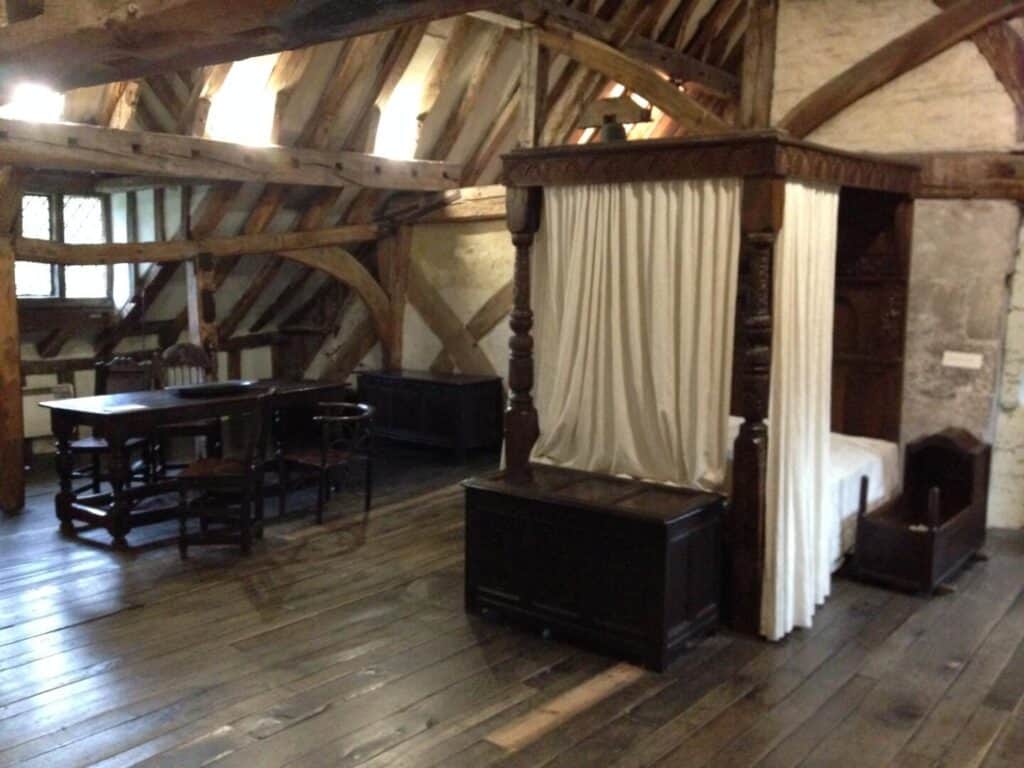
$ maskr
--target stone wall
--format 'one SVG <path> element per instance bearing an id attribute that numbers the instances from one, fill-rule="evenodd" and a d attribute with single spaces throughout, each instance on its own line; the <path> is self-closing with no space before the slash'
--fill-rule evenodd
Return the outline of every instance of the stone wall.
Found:
<path id="1" fill-rule="evenodd" d="M 1019 417 L 1018 438 L 1007 437 L 1018 418 L 1014 412 L 1001 415 L 996 438 L 995 400 L 1003 359 L 1003 339 L 1009 295 L 1007 276 L 1012 272 L 1017 253 L 1020 216 L 1016 204 L 990 201 L 921 201 L 916 208 L 909 306 L 903 440 L 954 424 L 997 442 L 990 521 L 995 525 L 1024 526 L 1024 505 L 1009 503 L 1024 490 L 1024 416 Z M 1015 107 L 974 44 L 965 41 L 862 99 L 819 128 L 809 139 L 848 149 L 886 152 L 989 148 L 1004 149 L 1015 144 L 1017 132 Z M 807 94 L 897 36 L 940 11 L 930 0 L 781 0 L 773 118 L 777 121 Z M 943 367 L 942 358 L 945 351 L 980 353 L 984 363 L 979 371 Z M 1018 339 L 1008 360 L 1019 360 L 1017 374 L 1004 390 L 1018 385 L 1024 362 L 1024 317 L 1022 313 Z M 1021 287 L 1021 309 L 1024 314 L 1024 291 Z"/>
<path id="2" fill-rule="evenodd" d="M 1024 406 L 1024 312 L 1024 251 L 1019 247 L 1006 328 L 1005 354 L 1001 384 L 997 402 L 997 420 L 989 503 L 989 521 L 992 526 L 1019 527 L 1024 526 Z"/>

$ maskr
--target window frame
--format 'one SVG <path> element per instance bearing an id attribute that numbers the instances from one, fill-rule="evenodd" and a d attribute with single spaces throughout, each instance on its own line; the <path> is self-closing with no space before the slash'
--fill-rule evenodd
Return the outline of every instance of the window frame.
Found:
<path id="1" fill-rule="evenodd" d="M 106 244 L 112 243 L 113 237 L 111 195 L 97 192 L 55 192 L 26 189 L 21 197 L 44 197 L 49 200 L 50 210 L 50 242 L 63 243 L 65 238 L 64 211 L 65 197 L 85 197 L 99 199 L 101 203 L 104 237 Z M 105 297 L 79 298 L 68 298 L 66 294 L 66 278 L 65 271 L 68 265 L 54 264 L 51 268 L 53 292 L 50 296 L 17 296 L 17 301 L 28 301 L 35 304 L 46 302 L 64 306 L 70 304 L 91 307 L 113 307 L 113 294 L 114 272 L 111 265 L 104 265 L 106 272 L 106 293 Z M 21 226 L 21 211 L 19 207 L 19 233 Z"/>

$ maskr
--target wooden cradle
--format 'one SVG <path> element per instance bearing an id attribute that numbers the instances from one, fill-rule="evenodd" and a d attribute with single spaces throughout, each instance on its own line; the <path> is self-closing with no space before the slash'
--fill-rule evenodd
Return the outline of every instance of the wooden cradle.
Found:
<path id="1" fill-rule="evenodd" d="M 904 482 L 902 494 L 871 513 L 867 512 L 866 477 L 862 489 L 854 562 L 857 575 L 868 580 L 882 582 L 904 590 L 929 593 L 941 586 L 970 559 L 978 555 L 985 542 L 987 522 L 987 503 L 991 448 L 963 429 L 950 429 L 908 444 L 904 465 Z"/>
<path id="2" fill-rule="evenodd" d="M 773 263 L 776 241 L 782 224 L 787 179 L 830 184 L 841 188 L 837 280 L 836 352 L 834 364 L 833 430 L 897 441 L 900 428 L 906 303 L 913 204 L 911 196 L 918 176 L 915 166 L 834 150 L 790 139 L 774 131 L 701 138 L 518 150 L 504 158 L 504 181 L 508 187 L 508 223 L 516 248 L 514 309 L 511 318 L 509 382 L 510 394 L 505 420 L 507 470 L 500 482 L 515 489 L 518 504 L 544 501 L 545 489 L 535 481 L 529 457 L 540 432 L 532 395 L 534 371 L 530 285 L 530 252 L 542 218 L 543 188 L 549 186 L 708 178 L 743 178 L 739 299 L 737 303 L 737 337 L 733 387 L 733 412 L 744 420 L 735 444 L 733 492 L 724 527 L 724 607 L 733 628 L 755 635 L 759 631 L 764 554 L 767 451 L 767 418 L 772 356 Z M 695 561 L 719 563 L 718 553 L 694 555 Z M 467 582 L 467 607 L 476 605 Z"/>

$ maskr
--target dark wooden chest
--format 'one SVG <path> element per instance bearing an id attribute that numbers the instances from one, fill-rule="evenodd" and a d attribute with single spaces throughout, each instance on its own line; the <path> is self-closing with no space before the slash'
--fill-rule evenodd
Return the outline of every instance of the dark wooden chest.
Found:
<path id="1" fill-rule="evenodd" d="M 390 439 L 451 449 L 462 459 L 469 450 L 481 448 L 498 448 L 502 440 L 503 393 L 501 379 L 496 377 L 436 374 L 413 371 L 382 371 L 362 373 L 358 376 L 359 398 L 376 408 L 375 433 Z"/>
<path id="2" fill-rule="evenodd" d="M 537 466 L 530 485 L 514 485 L 505 481 L 503 474 L 466 481 L 466 607 L 472 613 L 490 612 L 640 663 L 660 671 L 668 666 L 695 641 L 713 630 L 719 622 L 721 586 L 721 526 L 724 498 L 703 492 L 654 485 L 569 470 Z"/>

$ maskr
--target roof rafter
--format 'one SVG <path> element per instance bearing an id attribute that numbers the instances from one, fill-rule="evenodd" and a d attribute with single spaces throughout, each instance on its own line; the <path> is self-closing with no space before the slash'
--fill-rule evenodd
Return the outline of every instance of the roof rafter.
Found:
<path id="1" fill-rule="evenodd" d="M 399 161 L 353 152 L 337 152 L 279 147 L 252 147 L 179 135 L 117 130 L 84 125 L 46 124 L 0 119 L 0 163 L 15 166 L 80 171 L 152 175 L 178 178 L 336 187 L 355 185 L 373 188 L 434 190 L 456 188 L 461 174 L 460 165 L 428 161 Z"/>
<path id="2" fill-rule="evenodd" d="M 375 241 L 381 236 L 381 230 L 375 225 L 353 225 L 323 230 L 239 235 L 235 237 L 215 237 L 192 240 L 173 240 L 139 243 L 87 245 L 71 245 L 54 241 L 24 238 L 15 239 L 15 250 L 19 260 L 54 264 L 77 265 L 100 264 L 181 262 L 204 254 L 219 257 L 313 249 Z"/>
<path id="3" fill-rule="evenodd" d="M 861 98 L 920 65 L 991 24 L 1024 14 L 1024 0 L 962 0 L 891 41 L 803 98 L 780 122 L 779 127 L 802 139 Z"/>
<path id="4" fill-rule="evenodd" d="M 541 43 L 552 50 L 570 57 L 587 67 L 623 84 L 629 90 L 645 98 L 677 121 L 702 131 L 719 132 L 733 130 L 729 124 L 668 81 L 664 80 L 655 69 L 598 40 L 574 31 L 553 25 L 543 27 L 539 34 Z"/>
<path id="5" fill-rule="evenodd" d="M 615 44 L 623 32 L 613 23 L 551 0 L 528 0 L 524 5 L 524 18 L 534 20 L 545 14 L 552 20 L 568 29 L 588 36 L 619 49 L 623 54 L 664 71 L 675 80 L 682 82 L 693 82 L 714 93 L 726 96 L 735 96 L 739 90 L 739 80 L 735 75 L 701 60 L 689 54 L 633 32 L 628 33 L 620 46 Z"/>
<path id="6" fill-rule="evenodd" d="M 28 78 L 45 81 L 62 90 L 237 60 L 449 16 L 495 6 L 499 0 L 391 0 L 385 4 L 341 0 L 136 0 L 130 4 L 79 0 L 72 14 L 67 3 L 46 4 L 39 15 L 0 28 L 0 93 L 7 91 L 15 82 Z"/>

